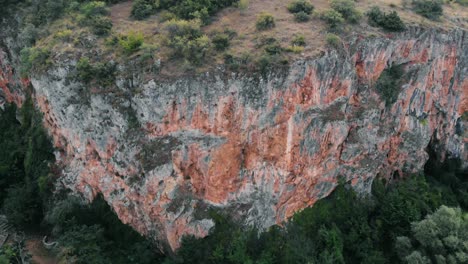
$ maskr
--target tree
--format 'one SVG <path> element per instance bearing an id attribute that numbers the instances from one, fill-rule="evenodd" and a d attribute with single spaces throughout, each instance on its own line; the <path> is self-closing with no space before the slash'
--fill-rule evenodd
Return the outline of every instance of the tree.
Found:
<path id="1" fill-rule="evenodd" d="M 468 237 L 468 214 L 462 212 L 460 208 L 452 208 L 445 206 L 441 206 L 435 213 L 428 215 L 425 219 L 418 222 L 413 222 L 412 224 L 410 237 L 398 237 L 396 245 L 397 249 L 402 250 L 401 259 L 410 263 L 429 263 L 429 260 L 434 260 L 438 263 L 466 263 L 468 260 L 468 249 L 467 245 Z"/>

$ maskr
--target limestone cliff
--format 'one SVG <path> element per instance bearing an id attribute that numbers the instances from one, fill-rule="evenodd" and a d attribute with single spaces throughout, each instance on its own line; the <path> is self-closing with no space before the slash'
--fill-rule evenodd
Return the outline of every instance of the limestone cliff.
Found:
<path id="1" fill-rule="evenodd" d="M 37 104 L 44 114 L 44 122 L 53 137 L 59 162 L 63 167 L 62 184 L 90 200 L 101 192 L 123 222 L 129 224 L 141 233 L 154 238 L 173 249 L 178 248 L 182 235 L 206 236 L 214 224 L 206 212 L 210 208 L 219 208 L 241 222 L 267 227 L 286 220 L 295 213 L 329 194 L 335 188 L 339 176 L 343 176 L 360 192 L 369 192 L 373 179 L 378 175 L 388 178 L 419 172 L 428 158 L 426 149 L 429 145 L 442 153 L 467 161 L 466 113 L 468 107 L 468 38 L 465 30 L 446 31 L 411 28 L 404 33 L 372 38 L 356 36 L 349 41 L 344 50 L 327 52 L 319 57 L 296 61 L 286 68 L 274 70 L 266 75 L 229 72 L 221 68 L 200 76 L 161 81 L 156 75 L 148 79 L 130 64 L 119 66 L 115 87 L 108 89 L 87 86 L 68 77 L 73 70 L 77 60 L 58 61 L 46 74 L 33 76 L 30 80 Z M 29 80 L 21 80 L 15 72 L 14 43 L 2 41 L 0 56 L 0 94 L 5 100 L 20 103 L 22 96 L 21 87 L 29 86 Z M 374 87 L 383 70 L 400 64 L 404 71 L 396 102 L 387 106 Z"/>

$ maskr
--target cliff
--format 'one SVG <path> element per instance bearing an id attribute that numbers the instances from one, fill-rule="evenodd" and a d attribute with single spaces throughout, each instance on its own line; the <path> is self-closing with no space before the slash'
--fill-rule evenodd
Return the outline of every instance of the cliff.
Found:
<path id="1" fill-rule="evenodd" d="M 64 168 L 60 183 L 89 200 L 101 193 L 123 222 L 129 224 L 139 232 L 175 249 L 179 246 L 182 235 L 206 236 L 214 224 L 207 213 L 210 208 L 222 210 L 241 222 L 266 227 L 285 221 L 295 213 L 330 194 L 341 175 L 361 193 L 369 192 L 373 179 L 378 175 L 389 180 L 419 172 L 428 158 L 427 147 L 452 157 L 468 161 L 466 124 L 468 105 L 468 38 L 465 30 L 446 31 L 411 28 L 404 33 L 373 38 L 353 37 L 342 51 L 328 51 L 319 57 L 297 61 L 286 67 L 264 74 L 228 72 L 221 67 L 204 75 L 161 81 L 156 74 L 148 78 L 131 63 L 119 65 L 115 85 L 110 88 L 86 85 L 69 77 L 76 65 L 76 59 L 63 60 L 56 56 L 55 66 L 44 74 L 25 79 L 18 78 L 14 42 L 3 37 L 0 54 L 0 95 L 7 101 L 21 103 L 25 88 L 31 84 L 37 104 L 44 114 L 44 123 L 53 137 L 58 161 Z M 395 102 L 386 103 L 374 86 L 384 71 L 394 66 L 402 68 L 404 73 L 399 77 Z"/>

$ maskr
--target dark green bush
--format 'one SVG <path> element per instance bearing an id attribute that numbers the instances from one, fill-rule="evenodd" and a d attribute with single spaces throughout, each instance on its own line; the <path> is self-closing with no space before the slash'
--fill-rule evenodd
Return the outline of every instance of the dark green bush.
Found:
<path id="1" fill-rule="evenodd" d="M 212 41 L 216 50 L 220 50 L 220 51 L 224 50 L 228 48 L 230 44 L 230 39 L 228 35 L 223 33 L 218 33 L 213 36 Z"/>
<path id="2" fill-rule="evenodd" d="M 396 32 L 405 30 L 405 25 L 401 19 L 396 12 L 397 11 L 393 11 L 388 14 L 385 14 L 387 13 L 381 11 L 379 7 L 372 7 L 366 14 L 368 18 L 368 21 L 371 26 L 377 26 L 382 28 L 388 31 Z"/>
<path id="3" fill-rule="evenodd" d="M 335 48 L 339 48 L 341 44 L 341 40 L 337 35 L 330 33 L 329 32 L 326 36 L 326 42 L 328 46 Z"/>
<path id="4" fill-rule="evenodd" d="M 93 33 L 99 36 L 104 36 L 109 34 L 111 30 L 113 25 L 111 19 L 107 17 L 100 16 L 96 16 L 89 19 L 89 26 L 90 26 Z"/>
<path id="5" fill-rule="evenodd" d="M 51 63 L 49 59 L 50 57 L 50 50 L 46 48 L 34 47 L 36 48 L 26 48 L 20 51 L 20 57 L 21 62 L 20 73 L 24 77 L 31 73 L 40 73 L 45 71 L 49 67 Z"/>
<path id="6" fill-rule="evenodd" d="M 295 20 L 295 21 L 300 22 L 306 22 L 310 20 L 310 15 L 309 15 L 306 13 L 302 11 L 299 12 L 294 14 Z"/>
<path id="7" fill-rule="evenodd" d="M 257 17 L 256 26 L 257 30 L 266 30 L 275 27 L 275 20 L 273 16 L 271 14 L 267 13 L 262 13 Z"/>
<path id="8" fill-rule="evenodd" d="M 148 17 L 154 13 L 154 6 L 147 0 L 135 0 L 132 5 L 131 16 L 136 19 L 142 20 Z"/>
<path id="9" fill-rule="evenodd" d="M 344 22 L 344 19 L 342 15 L 338 12 L 332 9 L 329 9 L 321 13 L 320 18 L 323 20 L 328 24 L 330 28 L 335 29 Z"/>
<path id="10" fill-rule="evenodd" d="M 396 102 L 398 96 L 400 92 L 401 80 L 404 73 L 402 65 L 395 65 L 383 71 L 376 83 L 376 89 L 379 94 L 383 100 L 385 100 L 387 106 L 389 106 Z"/>
<path id="11" fill-rule="evenodd" d="M 419 14 L 429 19 L 434 20 L 438 20 L 443 13 L 443 6 L 442 8 L 443 2 L 440 0 L 413 0 L 412 3 L 414 11 Z"/>
<path id="12" fill-rule="evenodd" d="M 208 53 L 211 47 L 211 42 L 209 38 L 201 33 L 200 25 L 200 20 L 194 20 L 190 21 L 184 20 L 170 20 L 165 23 L 165 31 L 166 29 L 169 43 L 168 44 L 173 50 L 173 56 L 183 58 L 192 63 L 197 65 L 201 64 L 203 59 Z"/>
<path id="13" fill-rule="evenodd" d="M 304 14 L 310 15 L 312 12 L 314 8 L 314 7 L 309 1 L 305 0 L 295 0 L 289 4 L 287 8 L 289 11 L 290 12 L 295 14 L 301 12 L 306 13 Z"/>
<path id="14" fill-rule="evenodd" d="M 220 10 L 224 8 L 232 5 L 238 2 L 238 0 L 179 0 L 175 1 L 169 0 L 160 0 L 155 8 L 160 9 L 165 9 L 175 14 L 182 19 L 199 19 L 205 24 L 210 21 L 210 17 L 217 13 Z"/>
<path id="15" fill-rule="evenodd" d="M 352 23 L 356 23 L 360 20 L 361 16 L 361 13 L 357 10 L 355 6 L 355 2 L 351 0 L 332 0 L 331 3 L 331 8 L 340 13 L 344 19 Z"/>
<path id="16" fill-rule="evenodd" d="M 78 80 L 79 80 L 87 84 L 93 81 L 97 84 L 101 86 L 106 87 L 110 86 L 114 83 L 115 77 L 115 72 L 116 70 L 115 65 L 107 62 L 103 62 L 91 64 L 88 58 L 82 57 L 77 63 L 76 67 Z"/>
<path id="17" fill-rule="evenodd" d="M 119 44 L 123 49 L 126 53 L 130 54 L 136 51 L 142 46 L 144 41 L 144 37 L 142 33 L 140 32 L 131 32 L 127 35 L 124 35 L 119 38 Z"/>
<path id="18" fill-rule="evenodd" d="M 97 1 L 92 1 L 82 5 L 80 8 L 81 13 L 87 17 L 89 18 L 101 15 L 108 15 L 109 12 L 106 7 L 106 3 L 105 2 Z"/>

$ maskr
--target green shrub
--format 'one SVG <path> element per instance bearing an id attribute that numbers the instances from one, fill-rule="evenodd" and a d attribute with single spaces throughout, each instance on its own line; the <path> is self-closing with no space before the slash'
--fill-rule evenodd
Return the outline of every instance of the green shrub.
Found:
<path id="1" fill-rule="evenodd" d="M 71 36 L 72 36 L 73 32 L 72 30 L 66 29 L 64 30 L 59 31 L 55 34 L 55 38 L 59 39 L 63 41 L 69 41 Z"/>
<path id="2" fill-rule="evenodd" d="M 182 19 L 199 19 L 205 24 L 209 22 L 211 16 L 218 12 L 220 10 L 224 8 L 232 5 L 238 2 L 238 0 L 180 0 L 176 1 L 168 0 L 160 0 L 155 2 L 157 3 L 156 8 L 159 9 L 166 9 L 171 12 L 175 14 Z"/>
<path id="3" fill-rule="evenodd" d="M 434 20 L 438 20 L 443 13 L 443 9 L 442 4 L 444 3 L 440 0 L 413 0 L 412 3 L 414 11 L 419 14 L 429 19 Z"/>
<path id="4" fill-rule="evenodd" d="M 334 29 L 345 21 L 342 15 L 338 12 L 333 9 L 329 9 L 321 13 L 320 18 L 326 22 L 329 26 L 330 28 Z"/>
<path id="5" fill-rule="evenodd" d="M 200 20 L 193 20 L 189 21 L 185 20 L 171 20 L 166 22 L 164 27 L 167 33 L 168 40 L 168 44 L 173 50 L 174 56 L 183 58 L 192 63 L 197 65 L 201 64 L 202 60 L 211 48 L 211 40 L 206 36 L 201 34 L 200 26 L 201 26 Z M 221 39 L 218 44 L 221 46 L 226 44 L 221 44 Z"/>
<path id="6" fill-rule="evenodd" d="M 383 71 L 376 83 L 376 90 L 383 100 L 385 100 L 387 106 L 392 105 L 397 99 L 400 91 L 401 81 L 402 77 L 404 73 L 402 65 L 395 65 Z"/>
<path id="7" fill-rule="evenodd" d="M 302 11 L 299 12 L 294 14 L 295 20 L 295 21 L 300 22 L 306 22 L 310 20 L 310 15 Z"/>
<path id="8" fill-rule="evenodd" d="M 392 32 L 402 31 L 405 29 L 405 25 L 401 19 L 396 12 L 397 11 L 392 11 L 391 13 L 387 14 L 381 11 L 379 7 L 372 7 L 366 14 L 368 18 L 368 21 L 371 26 L 377 26 L 382 28 L 388 31 L 394 31 Z"/>
<path id="9" fill-rule="evenodd" d="M 97 17 L 90 18 L 89 21 L 89 26 L 90 26 L 93 33 L 99 36 L 104 36 L 109 34 L 111 30 L 113 25 L 111 19 L 107 17 L 99 16 L 95 16 Z"/>
<path id="10" fill-rule="evenodd" d="M 210 49 L 211 45 L 210 39 L 205 35 L 202 36 L 197 38 L 189 41 L 183 51 L 184 58 L 188 60 L 192 63 L 198 65 L 202 63 L 203 59 L 206 55 Z"/>
<path id="11" fill-rule="evenodd" d="M 230 39 L 228 35 L 223 33 L 219 33 L 214 35 L 212 41 L 214 45 L 215 49 L 220 51 L 224 50 L 228 48 L 230 44 Z"/>
<path id="12" fill-rule="evenodd" d="M 154 12 L 153 5 L 150 4 L 149 1 L 145 0 L 135 0 L 132 5 L 131 14 L 133 18 L 141 20 L 146 18 L 153 14 Z"/>
<path id="13" fill-rule="evenodd" d="M 295 36 L 294 36 L 293 40 L 291 42 L 292 45 L 295 46 L 305 46 L 306 44 L 304 35 L 300 34 Z"/>
<path id="14" fill-rule="evenodd" d="M 77 63 L 76 67 L 77 71 L 77 75 L 80 80 L 86 83 L 89 83 L 94 77 L 94 70 L 91 64 L 90 63 L 88 58 L 84 57 L 82 57 Z"/>
<path id="15" fill-rule="evenodd" d="M 330 33 L 329 32 L 326 36 L 326 41 L 327 45 L 328 45 L 334 48 L 339 48 L 341 44 L 341 40 L 337 35 Z"/>
<path id="16" fill-rule="evenodd" d="M 332 0 L 331 4 L 331 8 L 338 12 L 342 15 L 343 18 L 352 23 L 357 23 L 361 17 L 361 13 L 355 8 L 355 2 L 351 0 Z"/>
<path id="17" fill-rule="evenodd" d="M 160 11 L 159 17 L 159 21 L 161 22 L 165 22 L 170 20 L 177 19 L 177 16 L 173 13 L 166 10 L 165 10 L 161 12 Z"/>
<path id="18" fill-rule="evenodd" d="M 21 62 L 20 73 L 24 77 L 33 72 L 38 73 L 45 71 L 51 63 L 49 59 L 50 57 L 50 51 L 46 48 L 42 48 L 36 47 L 34 48 L 26 48 L 20 51 L 20 57 Z"/>
<path id="19" fill-rule="evenodd" d="M 144 41 L 144 37 L 142 33 L 140 32 L 131 32 L 127 35 L 121 36 L 119 39 L 119 45 L 123 48 L 126 53 L 132 53 L 138 50 L 142 45 Z"/>
<path id="20" fill-rule="evenodd" d="M 256 26 L 257 30 L 266 30 L 275 27 L 275 20 L 273 16 L 271 14 L 263 12 L 257 17 Z"/>
<path id="21" fill-rule="evenodd" d="M 468 0 L 455 0 L 455 2 L 463 6 L 468 6 Z"/>
<path id="22" fill-rule="evenodd" d="M 266 45 L 264 49 L 267 54 L 271 55 L 275 55 L 280 54 L 283 50 L 283 49 L 279 43 L 277 42 L 274 43 Z"/>
<path id="23" fill-rule="evenodd" d="M 77 63 L 76 67 L 78 80 L 79 80 L 87 84 L 93 81 L 99 85 L 106 87 L 112 85 L 115 79 L 115 73 L 116 69 L 114 65 L 107 62 L 91 64 L 89 59 L 83 56 Z"/>
<path id="24" fill-rule="evenodd" d="M 106 3 L 105 2 L 97 1 L 91 1 L 93 2 L 86 3 L 81 6 L 80 10 L 82 14 L 89 18 L 96 16 L 102 15 L 106 15 L 109 13 L 106 7 Z"/>
<path id="25" fill-rule="evenodd" d="M 189 39 L 188 40 L 197 38 L 201 36 L 201 28 L 200 30 L 201 25 L 200 20 L 180 20 L 175 19 L 168 21 L 164 24 L 164 28 L 170 41 L 173 41 L 176 37 Z"/>
<path id="26" fill-rule="evenodd" d="M 289 4 L 287 8 L 289 12 L 296 14 L 297 13 L 302 12 L 308 15 L 310 15 L 312 12 L 314 8 L 314 7 L 309 1 L 305 0 L 295 0 Z"/>

